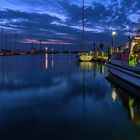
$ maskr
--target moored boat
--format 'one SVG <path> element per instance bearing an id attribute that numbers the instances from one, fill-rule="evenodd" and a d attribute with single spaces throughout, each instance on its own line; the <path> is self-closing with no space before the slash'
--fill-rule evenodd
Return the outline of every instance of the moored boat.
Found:
<path id="1" fill-rule="evenodd" d="M 83 9 L 82 14 L 82 41 L 81 45 L 82 49 L 81 50 L 78 54 L 77 57 L 79 62 L 80 61 L 84 62 L 88 62 L 92 61 L 93 57 L 93 56 L 92 52 L 91 52 L 84 50 L 85 48 L 85 26 L 84 28 L 85 22 L 85 13 L 84 12 L 85 8 L 84 4 L 84 0 L 81 2 L 83 2 L 83 6 L 82 11 Z"/>
<path id="2" fill-rule="evenodd" d="M 129 40 L 126 45 L 124 49 L 118 49 L 115 51 L 114 52 L 111 59 L 110 60 L 107 64 L 109 72 L 110 72 L 115 75 L 129 83 L 132 84 L 132 85 L 140 88 L 140 35 L 136 35 L 133 37 L 129 38 Z"/>
<path id="3" fill-rule="evenodd" d="M 78 55 L 78 60 L 83 62 L 87 62 L 92 61 L 93 57 L 92 53 L 84 51 L 82 53 L 81 51 Z"/>

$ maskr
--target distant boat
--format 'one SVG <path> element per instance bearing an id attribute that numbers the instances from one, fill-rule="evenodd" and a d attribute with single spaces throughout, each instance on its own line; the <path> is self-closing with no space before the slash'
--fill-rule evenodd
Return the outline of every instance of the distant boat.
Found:
<path id="1" fill-rule="evenodd" d="M 127 43 L 125 48 L 123 50 L 119 50 L 119 49 L 115 51 L 114 52 L 111 59 L 107 64 L 109 71 L 110 72 L 115 75 L 119 77 L 132 85 L 140 88 L 140 35 L 138 34 L 134 35 L 136 36 L 131 37 Z"/>
<path id="2" fill-rule="evenodd" d="M 85 29 L 84 31 L 85 27 L 84 29 L 85 21 L 84 22 L 85 17 L 84 9 L 85 10 L 84 6 L 85 8 L 84 4 L 84 0 L 83 1 L 83 10 L 82 14 L 83 12 L 82 21 L 82 25 L 83 29 L 82 36 L 82 50 L 81 50 L 79 54 L 78 52 L 78 56 L 77 56 L 79 61 L 86 62 L 92 61 L 93 57 L 93 54 L 91 52 L 85 51 L 84 52 L 85 42 Z"/>

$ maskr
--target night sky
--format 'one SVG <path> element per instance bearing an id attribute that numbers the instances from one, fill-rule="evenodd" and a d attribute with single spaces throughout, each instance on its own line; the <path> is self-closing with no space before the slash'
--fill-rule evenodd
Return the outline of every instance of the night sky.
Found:
<path id="1" fill-rule="evenodd" d="M 0 3 L 0 27 L 6 29 L 10 31 L 14 31 L 23 34 L 27 36 L 21 41 L 29 43 L 32 40 L 37 40 L 40 38 L 44 39 L 44 43 L 51 44 L 63 44 L 67 45 L 76 43 L 80 42 L 81 37 L 82 21 L 81 23 L 82 15 L 82 0 L 2 0 Z M 110 43 L 109 41 L 111 34 L 112 30 L 117 31 L 117 40 L 121 42 L 125 39 L 125 35 L 131 34 L 135 32 L 140 26 L 140 0 L 85 0 L 85 19 L 86 41 L 88 43 L 97 42 L 97 43 L 101 42 Z"/>

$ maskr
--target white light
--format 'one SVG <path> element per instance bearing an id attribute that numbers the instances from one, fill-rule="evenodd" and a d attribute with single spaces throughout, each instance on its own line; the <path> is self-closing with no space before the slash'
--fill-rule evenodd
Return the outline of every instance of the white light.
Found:
<path id="1" fill-rule="evenodd" d="M 112 33 L 113 36 L 117 34 L 116 33 L 114 30 Z"/>
<path id="2" fill-rule="evenodd" d="M 115 102 L 117 98 L 117 95 L 115 90 L 113 88 L 112 93 L 112 98 L 113 102 Z"/>
<path id="3" fill-rule="evenodd" d="M 48 47 L 45 47 L 46 52 L 48 49 Z"/>

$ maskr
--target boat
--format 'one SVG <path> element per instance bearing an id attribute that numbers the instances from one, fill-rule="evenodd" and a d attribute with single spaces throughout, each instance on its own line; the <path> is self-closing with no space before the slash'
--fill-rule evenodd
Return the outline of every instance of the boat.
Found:
<path id="1" fill-rule="evenodd" d="M 79 62 L 80 61 L 84 62 L 88 62 L 92 61 L 93 57 L 92 53 L 84 51 L 81 51 L 78 55 Z"/>
<path id="2" fill-rule="evenodd" d="M 106 56 L 105 52 L 101 51 L 98 52 L 97 50 L 95 53 L 94 51 L 93 60 L 93 61 L 102 62 L 107 62 L 108 61 L 108 57 Z"/>
<path id="3" fill-rule="evenodd" d="M 119 77 L 120 78 L 124 80 L 128 83 L 132 84 L 132 85 L 137 87 L 140 88 L 140 35 L 137 33 L 135 36 L 129 37 L 129 39 L 124 49 L 119 49 L 121 48 L 116 49 L 113 54 L 112 57 L 107 64 L 108 70 L 108 71 L 114 75 Z"/>
<path id="4" fill-rule="evenodd" d="M 92 61 L 93 57 L 93 56 L 92 52 L 84 51 L 85 41 L 85 26 L 84 28 L 85 23 L 84 18 L 85 20 L 85 16 L 84 12 L 85 8 L 84 4 L 84 0 L 83 1 L 83 10 L 82 14 L 83 12 L 82 21 L 82 43 L 81 47 L 82 45 L 82 50 L 79 52 L 77 56 L 79 62 L 80 61 L 84 62 L 88 62 Z"/>

